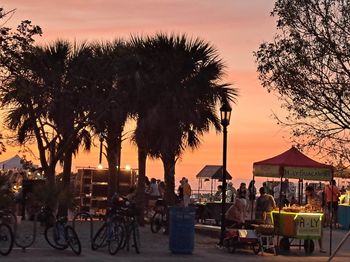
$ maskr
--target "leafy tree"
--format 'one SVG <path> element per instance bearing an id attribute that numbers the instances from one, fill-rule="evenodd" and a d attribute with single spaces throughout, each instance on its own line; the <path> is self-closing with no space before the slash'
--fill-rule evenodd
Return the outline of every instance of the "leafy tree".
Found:
<path id="1" fill-rule="evenodd" d="M 15 10 L 6 11 L 2 8 L 0 8 L 0 88 L 3 81 L 8 77 L 8 73 L 10 69 L 18 68 L 18 62 L 26 51 L 31 48 L 34 42 L 34 36 L 42 34 L 41 27 L 32 25 L 29 20 L 22 21 L 15 32 L 10 28 L 5 26 L 8 19 L 10 19 Z M 4 136 L 0 135 L 0 154 L 5 151 L 5 146 L 3 141 L 3 137 Z"/>
<path id="2" fill-rule="evenodd" d="M 268 43 L 262 43 L 255 55 L 257 62 L 257 69 L 263 85 L 268 91 L 277 94 L 287 112 L 286 118 L 282 119 L 276 116 L 279 123 L 291 129 L 291 140 L 303 147 L 317 149 L 322 153 L 329 156 L 350 159 L 349 143 L 350 111 L 349 103 L 350 99 L 350 2 L 341 0 L 277 0 L 272 14 L 277 20 L 277 33 L 272 41 Z"/>

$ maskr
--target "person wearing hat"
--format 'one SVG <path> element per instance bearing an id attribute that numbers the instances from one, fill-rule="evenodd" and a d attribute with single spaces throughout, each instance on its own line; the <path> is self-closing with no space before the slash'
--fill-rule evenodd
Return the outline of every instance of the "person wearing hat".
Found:
<path id="1" fill-rule="evenodd" d="M 192 191 L 191 193 L 191 188 L 188 182 L 188 180 L 189 179 L 185 178 L 182 186 L 183 188 L 183 203 L 184 207 L 188 207 L 188 206 L 190 203 L 190 198 Z"/>

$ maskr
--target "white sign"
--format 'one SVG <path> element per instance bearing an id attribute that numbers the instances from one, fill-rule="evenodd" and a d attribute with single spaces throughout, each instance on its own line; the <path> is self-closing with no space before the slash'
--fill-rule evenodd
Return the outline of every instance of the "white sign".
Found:
<path id="1" fill-rule="evenodd" d="M 304 214 L 297 214 L 294 219 L 295 219 L 296 225 L 296 236 L 299 237 L 315 237 L 317 238 L 321 236 L 322 224 L 322 220 L 323 214 L 308 214 L 302 213 Z"/>

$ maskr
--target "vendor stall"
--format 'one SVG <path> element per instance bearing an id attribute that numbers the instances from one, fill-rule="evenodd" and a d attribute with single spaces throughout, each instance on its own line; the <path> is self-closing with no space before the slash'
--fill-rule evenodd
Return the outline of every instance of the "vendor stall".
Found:
<path id="1" fill-rule="evenodd" d="M 200 220 L 204 222 L 209 219 L 214 222 L 218 225 L 221 218 L 222 201 L 216 201 L 213 197 L 213 190 L 216 185 L 216 181 L 222 181 L 223 171 L 222 166 L 216 165 L 207 165 L 195 176 L 198 180 L 198 202 L 194 204 L 197 208 L 197 216 L 198 220 Z M 210 192 L 203 190 L 205 182 L 210 182 Z M 230 174 L 226 170 L 226 176 L 227 180 L 231 180 L 232 178 Z M 225 203 L 225 211 L 230 207 L 232 203 Z"/>
<path id="2" fill-rule="evenodd" d="M 214 200 L 210 198 L 211 197 L 213 196 L 213 191 L 217 180 L 220 181 L 222 180 L 223 172 L 223 167 L 218 165 L 207 165 L 195 176 L 198 180 L 198 198 L 199 202 L 203 202 L 202 201 L 201 195 L 205 192 L 203 190 L 205 182 L 210 182 L 210 190 L 209 200 L 208 198 L 204 199 L 209 202 Z M 226 176 L 227 180 L 231 180 L 232 178 L 230 174 L 226 171 Z"/>
<path id="3" fill-rule="evenodd" d="M 282 179 L 286 178 L 291 179 L 297 179 L 302 182 L 303 180 L 324 181 L 331 181 L 333 178 L 333 167 L 328 165 L 317 162 L 309 158 L 303 154 L 294 147 L 279 155 L 253 164 L 253 177 L 269 177 L 280 178 L 280 183 L 282 186 Z M 288 238 L 295 239 L 300 239 L 304 240 L 303 245 L 307 253 L 312 253 L 314 245 L 313 239 L 320 239 L 322 235 L 322 227 L 321 222 L 323 217 L 323 213 L 312 210 L 306 210 L 302 207 L 296 205 L 292 207 L 284 207 L 279 204 L 279 210 L 271 213 L 273 222 L 277 230 L 278 236 L 283 236 L 279 243 L 281 249 L 289 249 L 291 242 Z M 331 247 L 332 231 L 331 229 L 330 246 L 330 253 L 331 251 Z M 282 196 L 282 193 L 280 189 L 280 200 Z"/>

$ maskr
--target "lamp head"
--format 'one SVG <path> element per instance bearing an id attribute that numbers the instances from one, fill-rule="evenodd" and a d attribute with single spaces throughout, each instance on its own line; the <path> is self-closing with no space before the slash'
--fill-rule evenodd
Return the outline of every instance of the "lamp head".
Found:
<path id="1" fill-rule="evenodd" d="M 221 117 L 221 124 L 224 126 L 228 126 L 230 122 L 231 113 L 232 109 L 229 104 L 228 102 L 224 102 L 221 107 L 220 109 Z"/>

